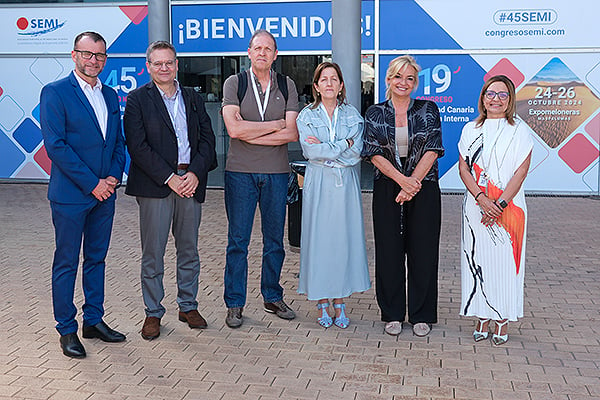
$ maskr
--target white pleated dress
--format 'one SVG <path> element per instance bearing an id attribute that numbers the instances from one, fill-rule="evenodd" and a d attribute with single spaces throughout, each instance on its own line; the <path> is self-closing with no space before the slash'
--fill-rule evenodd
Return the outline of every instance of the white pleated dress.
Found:
<path id="1" fill-rule="evenodd" d="M 523 297 L 525 262 L 527 212 L 523 187 L 519 191 L 503 212 L 501 219 L 491 227 L 487 227 L 481 223 L 481 211 L 473 196 L 467 190 L 463 203 L 461 274 L 461 315 L 498 320 L 506 319 L 514 321 L 523 316 Z M 487 119 L 481 127 L 475 128 L 475 122 L 469 122 L 463 129 L 459 145 L 460 156 L 471 166 L 471 171 L 480 188 L 492 198 L 499 198 L 509 181 L 531 152 L 533 145 L 532 132 L 525 122 L 517 118 L 514 126 L 508 124 L 507 119 Z"/>
<path id="2" fill-rule="evenodd" d="M 322 105 L 314 109 L 306 108 L 302 110 L 297 119 L 300 141 L 304 155 L 309 161 L 306 170 L 303 191 L 300 266 L 298 293 L 305 294 L 309 300 L 344 298 L 355 292 L 363 292 L 370 288 L 364 229 L 360 183 L 360 155 L 362 147 L 363 119 L 354 107 L 342 104 L 338 106 L 331 121 L 325 109 Z M 308 136 L 315 136 L 322 142 L 318 144 L 310 144 L 305 141 Z M 350 137 L 354 140 L 353 146 L 349 147 L 347 141 Z"/>

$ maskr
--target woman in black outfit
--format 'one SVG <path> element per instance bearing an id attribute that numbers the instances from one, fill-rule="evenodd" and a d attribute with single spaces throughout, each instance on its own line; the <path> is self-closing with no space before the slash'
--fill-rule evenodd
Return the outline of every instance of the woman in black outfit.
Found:
<path id="1" fill-rule="evenodd" d="M 382 321 L 386 322 L 385 332 L 391 335 L 399 335 L 406 315 L 406 269 L 408 269 L 408 322 L 412 324 L 414 334 L 418 336 L 428 336 L 432 324 L 437 322 L 437 282 L 441 209 L 437 158 L 443 155 L 440 118 L 438 107 L 431 101 L 411 99 L 411 94 L 418 85 L 419 66 L 411 56 L 400 56 L 391 61 L 386 73 L 386 101 L 369 107 L 365 116 L 364 148 L 361 155 L 375 166 L 373 194 L 373 215 L 376 253 L 376 293 Z"/>

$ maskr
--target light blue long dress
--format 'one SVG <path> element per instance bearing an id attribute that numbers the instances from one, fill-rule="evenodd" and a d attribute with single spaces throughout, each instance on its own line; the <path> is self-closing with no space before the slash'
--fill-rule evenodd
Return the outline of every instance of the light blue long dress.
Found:
<path id="1" fill-rule="evenodd" d="M 360 155 L 362 148 L 363 119 L 355 108 L 350 105 L 342 104 L 337 107 L 332 122 L 322 104 L 314 109 L 307 107 L 301 111 L 297 119 L 297 123 L 303 154 L 309 161 L 306 169 L 303 194 L 299 286 L 298 293 L 306 294 L 309 300 L 314 300 L 346 297 L 355 292 L 367 291 L 370 286 L 365 240 L 360 183 Z M 305 141 L 309 135 L 319 138 L 320 144 L 310 144 Z M 347 139 L 353 138 L 353 146 L 349 147 Z"/>

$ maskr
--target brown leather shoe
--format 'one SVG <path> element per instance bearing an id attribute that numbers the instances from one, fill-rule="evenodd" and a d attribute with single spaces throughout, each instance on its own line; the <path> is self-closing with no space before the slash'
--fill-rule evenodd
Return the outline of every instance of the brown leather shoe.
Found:
<path id="1" fill-rule="evenodd" d="M 202 329 L 207 327 L 207 323 L 205 319 L 201 316 L 197 310 L 192 310 L 186 313 L 179 310 L 179 320 L 183 322 L 187 322 L 190 328 Z"/>
<path id="2" fill-rule="evenodd" d="M 141 335 L 144 339 L 148 340 L 152 340 L 158 338 L 160 334 L 160 318 L 156 317 L 146 317 L 142 328 Z"/>

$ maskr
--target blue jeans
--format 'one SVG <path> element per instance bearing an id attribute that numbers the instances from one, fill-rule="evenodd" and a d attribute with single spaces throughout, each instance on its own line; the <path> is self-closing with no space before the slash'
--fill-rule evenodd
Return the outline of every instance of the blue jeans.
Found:
<path id="1" fill-rule="evenodd" d="M 283 299 L 283 288 L 278 284 L 285 255 L 283 241 L 285 220 L 288 173 L 268 174 L 233 172 L 225 171 L 225 206 L 229 223 L 228 230 L 228 241 L 224 279 L 224 300 L 227 308 L 244 307 L 246 303 L 248 268 L 248 250 L 257 203 L 260 209 L 263 244 L 261 280 L 261 292 L 265 302 L 275 302 Z"/>

